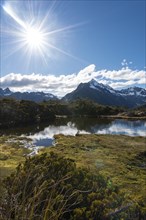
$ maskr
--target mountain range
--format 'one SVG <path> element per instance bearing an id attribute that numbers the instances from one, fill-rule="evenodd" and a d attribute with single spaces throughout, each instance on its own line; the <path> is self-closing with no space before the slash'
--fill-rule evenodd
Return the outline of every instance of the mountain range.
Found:
<path id="1" fill-rule="evenodd" d="M 52 94 L 51 93 L 37 92 L 13 92 L 8 88 L 4 89 L 0 88 L 0 98 L 4 98 L 4 97 L 17 99 L 18 100 L 30 100 L 36 102 L 41 102 L 45 100 L 45 101 L 52 100 L 57 100 L 58 98 Z"/>
<path id="2" fill-rule="evenodd" d="M 98 83 L 96 80 L 92 79 L 92 80 L 86 83 L 80 83 L 76 89 L 70 93 L 66 94 L 62 99 L 64 101 L 72 101 L 76 100 L 80 98 L 89 99 L 93 101 L 103 105 L 118 106 L 122 106 L 131 108 L 146 104 L 146 89 L 145 89 L 138 87 L 132 87 L 125 89 L 120 90 L 116 90 L 109 86 L 101 83 Z M 58 98 L 52 94 L 51 93 L 37 92 L 13 92 L 8 88 L 4 89 L 0 88 L 0 98 L 6 97 L 10 98 L 14 98 L 18 100 L 24 99 L 25 100 L 31 100 L 37 102 L 52 100 L 57 100 Z"/>
<path id="3" fill-rule="evenodd" d="M 103 83 L 99 83 L 95 80 L 93 78 L 90 82 L 86 83 L 81 83 L 73 92 L 69 93 L 63 97 L 63 100 L 66 101 L 72 101 L 81 98 L 89 99 L 100 104 L 114 106 L 123 106 L 131 108 L 136 107 L 141 105 L 146 104 L 146 90 L 142 88 L 136 87 L 132 87 L 125 89 L 120 90 L 116 90 L 111 87 L 107 85 L 101 84 Z"/>

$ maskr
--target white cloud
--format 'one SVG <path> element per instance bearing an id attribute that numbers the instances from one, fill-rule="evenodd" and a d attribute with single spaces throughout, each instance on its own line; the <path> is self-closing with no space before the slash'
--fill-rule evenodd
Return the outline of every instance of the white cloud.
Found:
<path id="1" fill-rule="evenodd" d="M 142 83 L 144 87 L 146 76 L 146 72 L 143 70 L 133 70 L 128 67 L 123 68 L 119 70 L 100 70 L 96 71 L 95 66 L 96 65 L 92 64 L 76 73 L 65 75 L 56 76 L 52 74 L 45 75 L 32 73 L 28 75 L 26 74 L 11 73 L 5 76 L 1 77 L 1 87 L 4 88 L 8 87 L 13 91 L 41 91 L 53 93 L 53 94 L 58 96 L 61 97 L 70 92 L 74 90 L 81 82 L 84 83 L 89 81 L 93 78 L 97 79 L 98 82 L 101 83 L 107 84 L 116 89 L 138 85 L 142 85 Z"/>

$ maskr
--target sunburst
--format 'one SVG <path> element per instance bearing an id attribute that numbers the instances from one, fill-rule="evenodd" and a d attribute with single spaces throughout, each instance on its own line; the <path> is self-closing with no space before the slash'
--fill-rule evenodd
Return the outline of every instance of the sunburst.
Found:
<path id="1" fill-rule="evenodd" d="M 64 33 L 66 31 L 74 28 L 83 24 L 84 23 L 80 23 L 63 27 L 56 27 L 50 28 L 52 26 L 48 24 L 49 11 L 47 15 L 44 15 L 43 19 L 39 20 L 34 17 L 31 17 L 31 20 L 25 19 L 25 20 L 20 17 L 14 10 L 14 9 L 10 3 L 11 2 L 6 2 L 6 3 L 3 7 L 4 11 L 11 17 L 16 25 L 16 28 L 13 24 L 13 29 L 8 31 L 8 34 L 13 36 L 14 39 L 15 37 L 15 48 L 13 52 L 15 52 L 19 50 L 22 50 L 26 52 L 29 56 L 31 59 L 33 54 L 36 54 L 42 57 L 46 63 L 47 57 L 50 57 L 50 50 L 54 50 L 65 55 L 81 61 L 81 59 L 77 58 L 78 57 L 72 55 L 56 45 L 51 42 L 57 41 L 56 40 L 56 34 L 60 33 Z M 27 14 L 30 14 L 29 10 Z M 18 27 L 19 24 L 19 29 Z"/>
<path id="2" fill-rule="evenodd" d="M 27 43 L 30 47 L 35 49 L 40 47 L 44 44 L 45 40 L 44 36 L 43 38 L 43 33 L 37 29 L 31 27 L 26 30 L 26 34 L 24 36 L 24 40 L 26 41 L 26 45 Z"/>

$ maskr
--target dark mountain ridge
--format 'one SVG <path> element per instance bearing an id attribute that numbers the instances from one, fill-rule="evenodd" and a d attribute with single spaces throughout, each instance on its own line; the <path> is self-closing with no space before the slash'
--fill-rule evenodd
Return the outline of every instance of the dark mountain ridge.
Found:
<path id="1" fill-rule="evenodd" d="M 96 80 L 92 79 L 90 82 L 86 83 L 81 83 L 73 92 L 69 93 L 63 97 L 63 100 L 66 101 L 72 101 L 80 98 L 89 99 L 100 104 L 104 105 L 117 106 L 121 106 L 131 108 L 138 106 L 143 105 L 146 103 L 146 90 L 142 88 L 136 87 L 132 87 L 125 89 L 119 90 L 115 90 L 111 87 L 107 85 L 102 84 L 97 82 Z"/>

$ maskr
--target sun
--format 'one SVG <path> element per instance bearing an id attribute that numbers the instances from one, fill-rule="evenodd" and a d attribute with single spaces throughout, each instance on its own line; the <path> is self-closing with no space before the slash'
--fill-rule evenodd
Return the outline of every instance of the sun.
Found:
<path id="1" fill-rule="evenodd" d="M 45 41 L 44 35 L 43 32 L 42 33 L 39 29 L 31 27 L 30 27 L 28 28 L 27 28 L 25 33 L 24 34 L 24 40 L 27 45 L 31 48 L 34 49 L 38 49 L 40 48 L 44 45 Z"/>
<path id="2" fill-rule="evenodd" d="M 36 57 L 41 57 L 46 64 L 48 63 L 48 59 L 52 59 L 52 57 L 58 56 L 56 52 L 60 53 L 66 56 L 68 56 L 79 61 L 83 62 L 84 61 L 75 56 L 67 52 L 58 46 L 59 39 L 63 36 L 67 36 L 68 31 L 83 24 L 81 23 L 60 27 L 59 24 L 53 21 L 51 11 L 49 10 L 42 16 L 40 16 L 40 10 L 37 3 L 33 5 L 33 1 L 30 1 L 30 4 L 26 4 L 30 7 L 26 7 L 25 14 L 18 13 L 17 7 L 13 8 L 11 3 L 8 0 L 2 7 L 4 11 L 8 14 L 13 21 L 12 25 L 10 29 L 5 31 L 8 35 L 12 36 L 12 43 L 15 46 L 13 50 L 11 48 L 11 54 L 21 50 L 28 55 L 27 59 L 29 60 L 28 62 L 29 64 L 32 58 Z M 19 2 L 25 2 L 24 0 Z M 38 12 L 37 14 L 34 12 Z"/>

